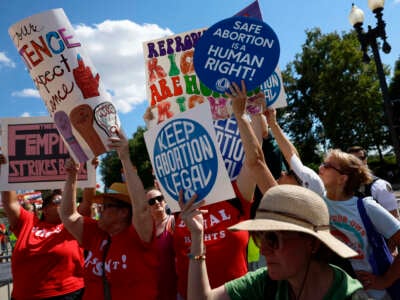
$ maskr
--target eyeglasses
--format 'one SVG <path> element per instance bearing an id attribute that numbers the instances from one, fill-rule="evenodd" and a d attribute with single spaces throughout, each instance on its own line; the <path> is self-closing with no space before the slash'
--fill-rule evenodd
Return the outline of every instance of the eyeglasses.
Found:
<path id="1" fill-rule="evenodd" d="M 274 250 L 277 250 L 283 247 L 286 240 L 295 239 L 301 237 L 301 236 L 298 232 L 284 231 L 275 232 L 275 231 L 253 231 L 250 233 L 257 247 L 261 249 L 263 245 Z"/>
<path id="2" fill-rule="evenodd" d="M 337 171 L 339 173 L 343 175 L 346 174 L 343 171 L 336 167 L 331 164 L 332 163 L 326 162 L 322 162 L 321 165 L 323 168 L 328 169 L 333 169 Z"/>
<path id="3" fill-rule="evenodd" d="M 151 198 L 148 200 L 148 204 L 151 206 L 155 205 L 156 201 L 159 203 L 160 203 L 164 200 L 164 196 L 162 195 L 161 195 Z"/>
<path id="4" fill-rule="evenodd" d="M 107 209 L 108 208 L 123 208 L 127 207 L 126 205 L 114 203 L 105 203 L 98 205 L 98 207 L 101 212 Z"/>

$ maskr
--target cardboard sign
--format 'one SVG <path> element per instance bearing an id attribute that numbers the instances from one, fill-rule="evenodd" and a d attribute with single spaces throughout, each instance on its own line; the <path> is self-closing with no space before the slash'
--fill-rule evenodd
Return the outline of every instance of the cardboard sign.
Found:
<path id="1" fill-rule="evenodd" d="M 100 77 L 81 44 L 78 40 L 68 19 L 62 9 L 55 9 L 38 14 L 25 19 L 9 27 L 9 34 L 26 66 L 50 114 L 76 161 L 84 162 L 107 151 L 106 145 L 108 138 L 114 135 L 116 129 L 120 127 L 118 115 L 109 95 L 102 86 Z"/>
<path id="2" fill-rule="evenodd" d="M 193 59 L 196 72 L 202 82 L 208 87 L 214 91 L 221 93 L 225 93 L 232 82 L 235 82 L 240 85 L 241 79 L 245 81 L 248 90 L 250 91 L 255 89 L 272 74 L 278 64 L 280 49 L 278 38 L 272 28 L 258 19 L 236 16 L 221 21 L 210 27 L 202 36 L 199 40 L 196 45 Z"/>
<path id="3" fill-rule="evenodd" d="M 1 165 L 0 182 L 0 190 L 12 190 L 31 189 L 38 190 L 63 188 L 66 176 L 65 169 L 65 161 L 70 157 L 68 150 L 55 125 L 50 117 L 35 117 L 31 118 L 8 118 L 0 119 L 1 128 L 2 150 L 3 155 L 6 157 L 7 163 Z M 92 165 L 89 163 L 82 165 L 78 175 L 78 187 L 95 187 L 95 171 Z"/>
<path id="4" fill-rule="evenodd" d="M 235 196 L 219 150 L 212 124 L 209 104 L 205 103 L 174 117 L 145 132 L 144 137 L 156 178 L 171 210 L 176 211 L 180 210 L 178 203 L 180 190 L 184 190 L 184 199 L 188 200 L 196 192 L 199 200 L 206 199 L 206 203 L 213 203 L 229 199 Z"/>

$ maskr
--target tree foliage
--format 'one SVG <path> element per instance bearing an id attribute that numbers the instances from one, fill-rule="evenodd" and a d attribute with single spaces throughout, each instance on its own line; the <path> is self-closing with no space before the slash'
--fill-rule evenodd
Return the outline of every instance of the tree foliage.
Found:
<path id="1" fill-rule="evenodd" d="M 145 188 L 153 186 L 152 168 L 146 146 L 144 140 L 144 136 L 145 128 L 139 126 L 136 131 L 133 135 L 132 139 L 129 139 L 130 156 L 132 163 L 136 166 L 139 177 L 142 179 Z M 117 154 L 114 150 L 105 154 L 104 158 L 102 158 L 100 165 L 100 173 L 105 186 L 107 188 L 114 182 L 121 182 L 122 178 L 121 174 L 122 166 Z"/>
<path id="2" fill-rule="evenodd" d="M 295 60 L 287 65 L 283 75 L 288 99 L 288 106 L 282 113 L 281 121 L 285 130 L 291 133 L 291 140 L 296 144 L 304 161 L 308 163 L 319 162 L 320 158 L 316 150 L 322 148 L 323 152 L 329 148 L 340 148 L 344 150 L 348 147 L 355 144 L 362 146 L 366 149 L 375 149 L 379 151 L 388 144 L 388 134 L 387 129 L 383 124 L 384 116 L 382 99 L 376 69 L 374 63 L 364 64 L 362 60 L 362 53 L 355 33 L 336 33 L 322 34 L 319 28 L 306 31 L 307 38 L 302 47 L 302 52 L 295 56 Z"/>
<path id="3" fill-rule="evenodd" d="M 390 99 L 395 100 L 395 99 L 399 99 L 400 101 L 400 57 L 395 63 L 394 74 L 393 78 L 391 80 L 389 87 L 389 91 Z"/>

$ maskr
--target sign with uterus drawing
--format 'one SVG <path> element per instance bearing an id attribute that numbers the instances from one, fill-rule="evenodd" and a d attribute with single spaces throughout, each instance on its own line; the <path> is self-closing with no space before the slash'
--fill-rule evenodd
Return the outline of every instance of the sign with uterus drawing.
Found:
<path id="1" fill-rule="evenodd" d="M 71 156 L 77 161 L 84 162 L 101 154 L 108 151 L 107 146 L 107 141 L 109 137 L 115 136 L 120 124 L 116 108 L 112 102 L 111 97 L 102 86 L 101 79 L 90 59 L 86 54 L 83 46 L 79 41 L 63 9 L 54 9 L 27 18 L 9 27 L 9 33 L 35 84 L 47 108 L 66 144 L 70 151 Z"/>

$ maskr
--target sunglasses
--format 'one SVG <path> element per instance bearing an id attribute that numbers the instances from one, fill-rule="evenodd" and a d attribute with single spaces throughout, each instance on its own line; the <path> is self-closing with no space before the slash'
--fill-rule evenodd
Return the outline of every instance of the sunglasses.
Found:
<path id="1" fill-rule="evenodd" d="M 56 197 L 52 199 L 52 203 L 57 205 L 61 204 L 62 196 L 56 196 Z"/>
<path id="2" fill-rule="evenodd" d="M 159 203 L 160 203 L 164 200 L 164 196 L 162 195 L 161 195 L 151 198 L 148 200 L 148 204 L 151 206 L 155 205 L 156 201 Z"/>
<path id="3" fill-rule="evenodd" d="M 102 212 L 103 211 L 109 208 L 126 208 L 127 206 L 122 204 L 112 203 L 104 203 L 98 206 L 100 211 Z"/>
<path id="4" fill-rule="evenodd" d="M 336 167 L 331 164 L 332 163 L 326 162 L 322 162 L 321 165 L 323 168 L 328 169 L 333 169 L 339 173 L 343 175 L 346 174 L 343 171 Z"/>
<path id="5" fill-rule="evenodd" d="M 281 249 L 284 245 L 287 240 L 295 239 L 301 237 L 300 233 L 288 231 L 279 231 L 281 232 L 270 231 L 264 232 L 266 231 L 253 231 L 250 233 L 256 246 L 261 249 L 263 247 L 261 246 L 266 246 L 271 249 L 276 250 Z"/>

